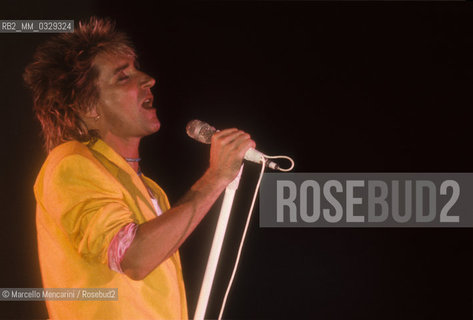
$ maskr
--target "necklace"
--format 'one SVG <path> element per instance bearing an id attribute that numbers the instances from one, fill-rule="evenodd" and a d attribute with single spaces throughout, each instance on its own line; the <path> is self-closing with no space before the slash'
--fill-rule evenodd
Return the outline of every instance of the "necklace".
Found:
<path id="1" fill-rule="evenodd" d="M 141 158 L 126 158 L 125 156 L 125 160 L 128 162 L 137 162 L 141 161 Z M 138 168 L 137 172 L 138 176 L 141 176 L 141 173 L 142 175 L 139 165 Z"/>

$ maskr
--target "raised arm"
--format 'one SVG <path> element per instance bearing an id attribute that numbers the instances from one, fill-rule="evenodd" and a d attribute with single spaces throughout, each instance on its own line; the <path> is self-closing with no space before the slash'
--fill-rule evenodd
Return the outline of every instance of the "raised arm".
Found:
<path id="1" fill-rule="evenodd" d="M 121 265 L 123 272 L 129 277 L 135 280 L 143 279 L 153 270 L 176 251 L 204 217 L 225 188 L 237 175 L 241 165 L 243 157 L 248 149 L 256 145 L 249 135 L 236 129 L 227 129 L 213 134 L 211 146 L 209 167 L 203 176 L 199 179 L 176 205 L 161 215 L 139 226 L 134 239 L 124 256 Z"/>

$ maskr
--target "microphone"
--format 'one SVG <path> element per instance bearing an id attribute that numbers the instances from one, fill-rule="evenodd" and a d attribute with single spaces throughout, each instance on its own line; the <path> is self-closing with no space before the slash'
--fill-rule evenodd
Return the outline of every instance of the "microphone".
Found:
<path id="1" fill-rule="evenodd" d="M 186 130 L 188 136 L 202 143 L 209 144 L 211 143 L 211 138 L 217 130 L 212 126 L 202 121 L 198 120 L 192 120 L 187 123 Z M 262 158 L 267 158 L 264 154 L 250 147 L 243 158 L 256 163 L 262 163 Z M 279 165 L 272 161 L 266 160 L 266 166 L 274 170 L 279 169 Z"/>

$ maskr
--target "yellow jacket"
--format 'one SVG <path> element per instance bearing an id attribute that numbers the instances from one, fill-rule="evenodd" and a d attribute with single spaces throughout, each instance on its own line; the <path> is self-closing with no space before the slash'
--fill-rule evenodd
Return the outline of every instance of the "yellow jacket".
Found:
<path id="1" fill-rule="evenodd" d="M 118 288 L 118 301 L 46 301 L 49 314 L 52 319 L 121 319 L 125 320 L 138 319 L 183 319 L 188 317 L 184 285 L 178 251 L 141 281 L 135 281 L 122 274 L 109 270 L 107 251 L 111 240 L 122 227 L 132 222 L 139 224 L 152 219 L 156 216 L 149 194 L 142 181 L 126 161 L 102 140 L 98 140 L 94 145 L 88 145 L 75 141 L 71 141 L 58 146 L 50 152 L 37 178 L 34 188 L 37 204 L 37 213 L 36 218 L 40 264 L 44 288 Z M 153 191 L 163 212 L 170 208 L 166 195 L 160 187 L 150 179 L 143 177 L 147 184 Z"/>

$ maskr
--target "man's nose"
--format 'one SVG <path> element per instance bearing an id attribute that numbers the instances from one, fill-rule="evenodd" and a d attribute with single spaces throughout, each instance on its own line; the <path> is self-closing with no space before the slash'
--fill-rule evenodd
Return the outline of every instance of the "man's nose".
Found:
<path id="1" fill-rule="evenodd" d="M 152 77 L 145 73 L 143 73 L 143 78 L 141 84 L 143 88 L 150 88 L 154 86 L 156 82 L 156 80 Z"/>

